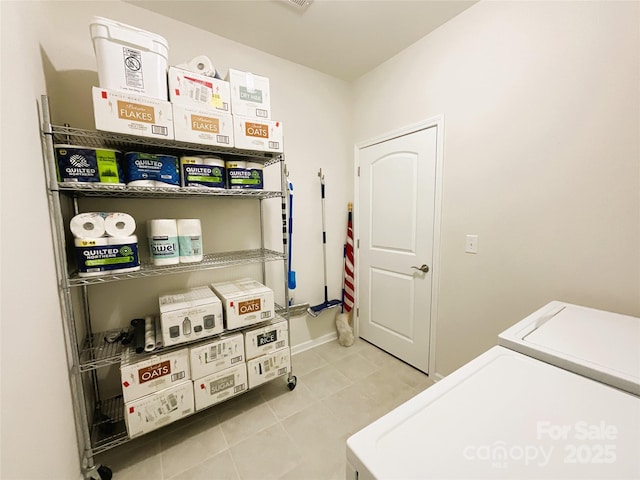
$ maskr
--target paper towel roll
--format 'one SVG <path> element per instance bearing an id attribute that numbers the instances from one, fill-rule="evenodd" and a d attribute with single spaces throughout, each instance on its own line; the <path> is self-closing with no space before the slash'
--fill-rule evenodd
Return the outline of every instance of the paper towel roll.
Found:
<path id="1" fill-rule="evenodd" d="M 134 218 L 129 214 L 118 212 L 113 212 L 108 214 L 104 221 L 104 226 L 106 234 L 112 237 L 129 237 L 135 232 L 136 226 Z"/>
<path id="2" fill-rule="evenodd" d="M 174 188 L 180 188 L 180 185 L 171 184 L 156 180 L 155 182 L 154 180 L 154 185 L 155 187 Z"/>
<path id="3" fill-rule="evenodd" d="M 179 249 L 178 240 L 177 223 L 175 219 L 153 219 L 148 221 L 148 230 L 149 248 L 153 264 L 158 266 L 175 264 L 179 264 Z"/>
<path id="4" fill-rule="evenodd" d="M 130 182 L 129 183 L 128 181 L 127 186 L 138 187 L 155 187 L 157 183 L 153 180 L 135 180 Z"/>
<path id="5" fill-rule="evenodd" d="M 137 235 L 131 235 L 125 237 L 121 236 L 115 237 L 106 237 L 107 243 L 109 245 L 124 245 L 128 244 L 137 243 L 138 239 Z"/>
<path id="6" fill-rule="evenodd" d="M 202 163 L 206 165 L 225 167 L 225 162 L 221 157 L 213 156 L 203 156 L 202 159 L 203 159 Z"/>
<path id="7" fill-rule="evenodd" d="M 156 348 L 160 348 L 163 347 L 162 329 L 160 321 L 158 317 L 154 317 L 155 333 L 156 344 Z"/>
<path id="8" fill-rule="evenodd" d="M 263 170 L 264 166 L 264 164 L 256 162 L 252 162 L 248 161 L 246 163 L 246 168 L 248 169 L 252 169 Z"/>
<path id="9" fill-rule="evenodd" d="M 156 346 L 155 331 L 155 324 L 153 316 L 146 316 L 145 319 L 145 338 L 144 349 L 146 352 L 150 352 L 154 350 Z"/>
<path id="10" fill-rule="evenodd" d="M 193 72 L 206 76 L 220 78 L 210 58 L 204 55 L 200 55 L 187 62 L 187 69 Z"/>
<path id="11" fill-rule="evenodd" d="M 177 219 L 179 251 L 179 263 L 190 263 L 203 261 L 202 232 L 200 219 Z"/>
<path id="12" fill-rule="evenodd" d="M 105 233 L 105 225 L 104 218 L 99 213 L 93 212 L 88 213 L 82 213 L 73 217 L 70 222 L 70 229 L 75 238 L 95 238 L 102 237 Z"/>

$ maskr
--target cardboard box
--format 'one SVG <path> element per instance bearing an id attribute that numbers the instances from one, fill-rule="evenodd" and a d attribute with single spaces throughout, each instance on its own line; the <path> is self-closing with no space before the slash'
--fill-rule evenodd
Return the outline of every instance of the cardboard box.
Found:
<path id="1" fill-rule="evenodd" d="M 169 96 L 170 101 L 175 105 L 184 105 L 209 109 L 214 109 L 220 113 L 231 114 L 231 108 L 230 85 L 227 81 L 199 74 L 171 66 L 168 72 Z"/>
<path id="2" fill-rule="evenodd" d="M 234 136 L 235 148 L 244 149 L 273 152 L 283 152 L 283 126 L 281 122 L 273 120 L 265 120 L 239 116 L 234 114 L 233 118 Z"/>
<path id="3" fill-rule="evenodd" d="M 125 421 L 129 437 L 134 438 L 152 431 L 194 413 L 193 381 L 186 381 L 150 395 L 144 396 L 130 402 L 125 403 Z"/>
<path id="4" fill-rule="evenodd" d="M 157 354 L 152 356 L 129 353 L 123 357 L 120 368 L 121 374 L 121 383 L 124 401 L 128 402 L 164 389 L 192 378 L 189 363 L 188 350 L 184 349 L 164 354 Z"/>
<path id="5" fill-rule="evenodd" d="M 244 362 L 240 364 L 194 381 L 193 385 L 196 411 L 203 409 L 248 390 L 247 374 L 246 365 Z"/>
<path id="6" fill-rule="evenodd" d="M 270 93 L 269 78 L 242 71 L 233 69 L 229 69 L 226 79 L 229 81 L 231 93 L 231 114 L 264 119 L 271 119 Z"/>
<path id="7" fill-rule="evenodd" d="M 173 104 L 174 133 L 175 140 L 210 145 L 228 147 L 234 147 L 234 142 L 233 122 L 231 115 L 217 112 L 213 109 L 183 105 Z"/>
<path id="8" fill-rule="evenodd" d="M 197 379 L 204 377 L 239 364 L 245 362 L 243 334 L 239 333 L 194 346 L 189 349 L 189 354 L 192 378 Z"/>
<path id="9" fill-rule="evenodd" d="M 160 317 L 164 346 L 166 347 L 189 341 L 193 341 L 220 333 L 224 330 L 222 306 L 220 299 L 207 287 L 199 287 L 192 289 L 165 295 L 159 297 Z"/>
<path id="10" fill-rule="evenodd" d="M 149 97 L 140 96 L 117 91 L 93 87 L 93 99 L 95 127 L 99 130 L 163 139 L 174 140 L 173 121 L 173 114 L 170 102 L 168 102 Z"/>
<path id="11" fill-rule="evenodd" d="M 272 319 L 275 315 L 274 306 L 274 295 L 272 290 L 256 281 L 249 278 L 246 278 L 227 282 L 214 283 L 210 286 L 223 303 L 225 323 L 226 330 L 231 330 L 244 327 Z"/>
<path id="12" fill-rule="evenodd" d="M 288 322 L 280 317 L 276 317 L 274 321 L 268 325 L 255 329 L 244 331 L 244 339 L 246 359 L 249 360 L 285 347 L 289 346 L 288 336 Z"/>
<path id="13" fill-rule="evenodd" d="M 247 361 L 247 368 L 249 388 L 253 388 L 277 377 L 287 374 L 291 371 L 290 352 L 289 346 L 269 354 Z"/>

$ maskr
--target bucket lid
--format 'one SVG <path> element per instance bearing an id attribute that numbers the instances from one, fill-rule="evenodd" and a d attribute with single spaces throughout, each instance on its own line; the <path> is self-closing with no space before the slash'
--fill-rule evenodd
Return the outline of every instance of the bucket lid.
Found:
<path id="1" fill-rule="evenodd" d="M 116 21 L 102 17 L 94 16 L 89 24 L 91 34 L 93 41 L 97 38 L 104 38 L 111 41 L 129 44 L 129 45 L 154 52 L 166 57 L 168 56 L 168 41 L 163 37 L 157 34 L 132 26 Z"/>

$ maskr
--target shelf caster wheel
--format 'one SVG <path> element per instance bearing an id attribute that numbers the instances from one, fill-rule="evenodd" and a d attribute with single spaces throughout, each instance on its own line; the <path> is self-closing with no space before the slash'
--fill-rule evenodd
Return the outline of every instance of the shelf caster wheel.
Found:
<path id="1" fill-rule="evenodd" d="M 288 387 L 290 391 L 294 390 L 297 384 L 297 378 L 296 376 L 292 376 L 288 381 Z"/>
<path id="2" fill-rule="evenodd" d="M 100 466 L 94 467 L 87 473 L 87 480 L 112 480 L 112 470 L 108 467 L 101 465 Z"/>

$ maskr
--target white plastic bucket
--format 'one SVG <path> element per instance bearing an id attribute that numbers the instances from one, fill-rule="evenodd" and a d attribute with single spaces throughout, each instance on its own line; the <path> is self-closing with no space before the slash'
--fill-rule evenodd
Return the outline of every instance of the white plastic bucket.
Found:
<path id="1" fill-rule="evenodd" d="M 101 17 L 93 17 L 90 25 L 90 29 L 98 66 L 99 83 L 101 88 L 124 91 L 135 94 L 156 98 L 164 101 L 168 100 L 167 85 L 168 41 L 161 36 L 144 30 Z"/>

